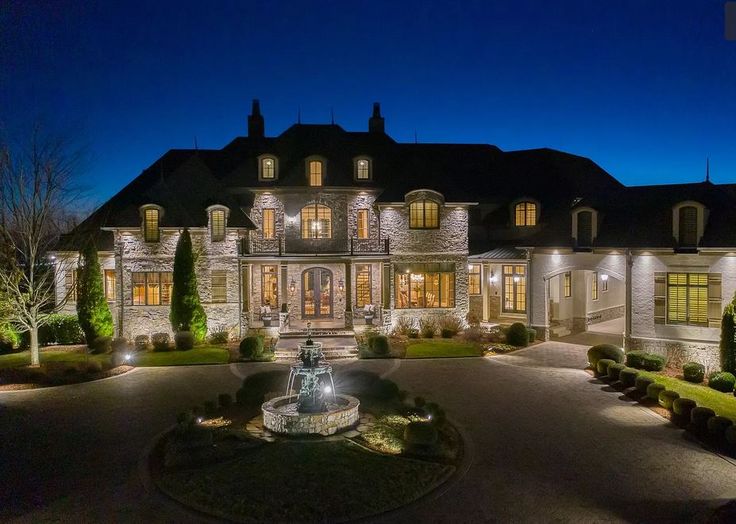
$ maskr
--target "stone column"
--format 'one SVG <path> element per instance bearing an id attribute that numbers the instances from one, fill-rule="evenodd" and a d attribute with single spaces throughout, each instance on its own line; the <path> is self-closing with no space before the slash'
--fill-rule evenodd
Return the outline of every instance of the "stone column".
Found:
<path id="1" fill-rule="evenodd" d="M 625 254 L 626 260 L 625 285 L 625 316 L 624 339 L 624 344 L 625 348 L 629 348 L 632 334 L 632 279 L 633 257 L 630 249 L 627 249 Z"/>
<path id="2" fill-rule="evenodd" d="M 353 328 L 352 296 L 352 262 L 345 262 L 345 281 L 344 285 L 345 313 L 345 328 Z"/>

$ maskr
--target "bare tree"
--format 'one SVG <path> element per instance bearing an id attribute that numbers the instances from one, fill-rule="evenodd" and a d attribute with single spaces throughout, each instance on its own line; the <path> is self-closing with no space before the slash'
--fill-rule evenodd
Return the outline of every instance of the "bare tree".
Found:
<path id="1" fill-rule="evenodd" d="M 50 315 L 60 310 L 70 298 L 73 289 L 66 289 L 64 295 L 57 297 L 55 282 L 55 271 L 64 271 L 76 261 L 72 257 L 56 261 L 50 260 L 50 250 L 57 248 L 65 221 L 81 197 L 81 193 L 74 185 L 74 180 L 81 163 L 81 152 L 72 148 L 68 140 L 45 133 L 37 126 L 26 141 L 16 145 L 0 139 L 0 291 L 6 307 L 7 320 L 21 329 L 30 333 L 31 365 L 38 366 L 40 362 L 38 329 L 47 322 Z"/>

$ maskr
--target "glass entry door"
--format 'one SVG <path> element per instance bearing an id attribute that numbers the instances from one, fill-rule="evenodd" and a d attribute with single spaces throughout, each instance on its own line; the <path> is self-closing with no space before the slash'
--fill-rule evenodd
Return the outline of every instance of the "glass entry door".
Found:
<path id="1" fill-rule="evenodd" d="M 317 318 L 332 317 L 332 272 L 324 268 L 312 268 L 303 272 L 302 279 L 302 316 L 305 318 Z"/>

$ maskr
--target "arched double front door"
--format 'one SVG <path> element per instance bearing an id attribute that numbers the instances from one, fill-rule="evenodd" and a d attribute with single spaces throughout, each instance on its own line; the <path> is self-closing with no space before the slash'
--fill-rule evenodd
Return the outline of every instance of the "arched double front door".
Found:
<path id="1" fill-rule="evenodd" d="M 333 276 L 331 271 L 325 268 L 316 267 L 305 270 L 302 274 L 302 314 L 303 318 L 311 319 L 316 318 L 331 318 L 333 315 Z"/>

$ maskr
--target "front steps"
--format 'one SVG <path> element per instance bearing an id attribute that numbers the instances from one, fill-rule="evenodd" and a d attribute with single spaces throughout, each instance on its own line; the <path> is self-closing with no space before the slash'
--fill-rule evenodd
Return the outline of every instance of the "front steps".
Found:
<path id="1" fill-rule="evenodd" d="M 322 350 L 324 355 L 327 360 L 352 358 L 356 358 L 358 354 L 357 345 L 353 331 L 344 330 L 312 330 L 312 337 L 315 342 L 321 342 L 323 345 Z M 277 361 L 296 361 L 298 350 L 297 345 L 304 342 L 307 337 L 306 331 L 304 332 L 296 332 L 282 333 L 276 346 L 274 354 Z"/>

